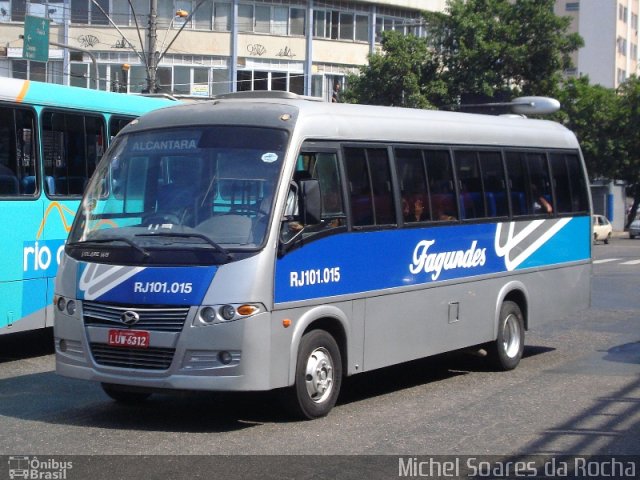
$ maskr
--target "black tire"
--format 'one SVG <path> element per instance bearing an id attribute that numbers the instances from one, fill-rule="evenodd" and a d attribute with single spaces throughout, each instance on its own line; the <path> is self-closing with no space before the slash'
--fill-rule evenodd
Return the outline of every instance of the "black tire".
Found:
<path id="1" fill-rule="evenodd" d="M 492 366 L 499 370 L 506 371 L 514 369 L 519 363 L 523 355 L 525 335 L 523 315 L 518 305 L 511 301 L 505 301 L 501 307 L 498 328 L 497 339 L 487 346 L 488 359 Z"/>
<path id="2" fill-rule="evenodd" d="M 127 404 L 136 404 L 145 401 L 152 394 L 149 392 L 136 390 L 135 387 L 129 387 L 105 383 L 101 384 L 103 390 L 109 397 L 117 402 Z"/>
<path id="3" fill-rule="evenodd" d="M 605 244 L 609 244 L 611 238 L 611 234 L 608 234 L 606 238 L 605 237 L 604 242 Z"/>
<path id="4" fill-rule="evenodd" d="M 334 337 L 324 330 L 312 330 L 303 336 L 299 345 L 294 385 L 287 391 L 288 401 L 288 406 L 297 418 L 312 419 L 326 416 L 336 403 L 342 382 L 342 361 L 340 351 Z"/>

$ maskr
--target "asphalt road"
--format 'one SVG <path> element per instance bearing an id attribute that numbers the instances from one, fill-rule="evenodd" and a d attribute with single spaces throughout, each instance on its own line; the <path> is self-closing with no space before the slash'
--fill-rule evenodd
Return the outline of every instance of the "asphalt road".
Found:
<path id="1" fill-rule="evenodd" d="M 494 458 L 518 458 L 526 454 L 550 458 L 565 455 L 640 455 L 640 241 L 616 237 L 609 245 L 596 245 L 591 309 L 528 333 L 524 358 L 516 371 L 499 373 L 487 369 L 481 358 L 465 353 L 448 354 L 364 374 L 346 380 L 337 406 L 326 419 L 293 423 L 281 412 L 276 394 L 225 394 L 155 395 L 140 406 L 123 406 L 110 401 L 97 385 L 55 376 L 50 332 L 0 338 L 0 452 L 9 463 L 0 462 L 0 479 L 17 462 L 16 455 L 49 459 L 71 458 L 76 463 L 65 478 L 135 478 L 264 478 L 398 478 L 398 460 L 445 455 L 450 460 L 463 456 Z M 114 457 L 74 457 L 78 455 L 108 455 Z"/>

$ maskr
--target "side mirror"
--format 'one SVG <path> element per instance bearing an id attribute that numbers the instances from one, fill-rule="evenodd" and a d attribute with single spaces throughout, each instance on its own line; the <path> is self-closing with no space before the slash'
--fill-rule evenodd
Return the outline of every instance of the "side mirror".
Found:
<path id="1" fill-rule="evenodd" d="M 301 208 L 302 220 L 304 225 L 313 225 L 321 223 L 322 204 L 322 200 L 319 181 L 316 179 L 308 179 L 300 181 L 300 188 Z"/>

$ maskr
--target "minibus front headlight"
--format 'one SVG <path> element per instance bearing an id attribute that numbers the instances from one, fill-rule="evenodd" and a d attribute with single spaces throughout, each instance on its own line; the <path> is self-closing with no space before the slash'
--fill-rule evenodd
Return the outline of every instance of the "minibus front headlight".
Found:
<path id="1" fill-rule="evenodd" d="M 220 309 L 219 311 L 220 315 L 224 320 L 228 321 L 233 320 L 236 314 L 236 308 L 231 305 L 223 305 Z"/>
<path id="2" fill-rule="evenodd" d="M 73 316 L 75 313 L 76 309 L 76 305 L 75 301 L 71 300 L 68 300 L 67 303 L 66 307 L 66 311 L 68 315 Z"/>
<path id="3" fill-rule="evenodd" d="M 216 312 L 214 308 L 210 307 L 205 307 L 200 310 L 199 316 L 202 323 L 211 324 L 216 320 Z"/>
<path id="4" fill-rule="evenodd" d="M 225 323 L 250 317 L 265 311 L 265 307 L 260 304 L 226 304 L 224 305 L 210 305 L 200 307 L 193 324 L 195 326 L 201 326 Z"/>

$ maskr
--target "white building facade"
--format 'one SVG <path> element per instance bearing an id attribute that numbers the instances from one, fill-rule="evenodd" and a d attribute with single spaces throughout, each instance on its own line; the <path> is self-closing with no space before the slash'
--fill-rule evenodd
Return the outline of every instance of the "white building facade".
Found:
<path id="1" fill-rule="evenodd" d="M 556 0 L 555 13 L 559 16 L 570 16 L 572 20 L 572 32 L 578 32 L 583 38 L 586 45 L 573 55 L 573 62 L 576 68 L 567 74 L 575 76 L 588 75 L 591 83 L 610 88 L 616 88 L 632 75 L 638 75 L 638 43 L 640 0 Z"/>
<path id="2" fill-rule="evenodd" d="M 444 11 L 446 0 L 292 0 L 130 0 L 16 0 L 0 0 L 0 76 L 31 79 L 94 88 L 92 56 L 97 64 L 100 89 L 139 92 L 147 89 L 147 72 L 151 6 L 157 3 L 156 32 L 157 81 L 161 91 L 166 93 L 207 96 L 243 90 L 283 90 L 329 99 L 334 84 L 367 62 L 367 55 L 377 50 L 382 31 L 394 30 L 426 36 L 421 11 Z M 25 14 L 50 19 L 50 41 L 71 47 L 50 46 L 48 63 L 29 61 L 22 59 L 24 23 Z"/>

